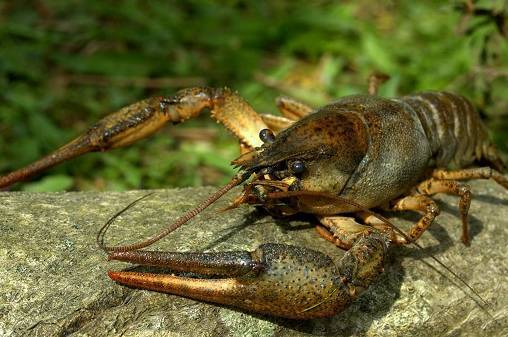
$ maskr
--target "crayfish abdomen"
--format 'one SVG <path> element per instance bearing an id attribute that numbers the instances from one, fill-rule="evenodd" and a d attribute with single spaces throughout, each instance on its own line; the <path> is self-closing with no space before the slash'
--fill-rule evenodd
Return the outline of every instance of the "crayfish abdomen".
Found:
<path id="1" fill-rule="evenodd" d="M 487 162 L 499 170 L 503 170 L 503 165 L 491 142 L 489 141 L 485 125 L 481 121 L 480 117 L 470 101 L 461 96 L 445 92 L 429 92 L 420 94 L 405 96 L 397 101 L 406 106 L 406 110 L 416 114 L 424 130 L 432 151 L 432 166 L 444 168 L 461 168 L 469 166 L 474 162 L 478 163 Z"/>

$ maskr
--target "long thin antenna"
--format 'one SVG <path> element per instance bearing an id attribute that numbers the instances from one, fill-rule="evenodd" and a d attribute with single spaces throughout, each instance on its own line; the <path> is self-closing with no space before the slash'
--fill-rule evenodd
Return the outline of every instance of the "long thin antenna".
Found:
<path id="1" fill-rule="evenodd" d="M 102 226 L 97 234 L 96 239 L 96 241 L 98 245 L 102 250 L 107 251 L 107 247 L 104 244 L 104 237 L 107 230 L 114 221 L 116 219 L 125 212 L 131 208 L 140 201 L 147 198 L 152 195 L 154 194 L 154 191 L 136 199 L 130 203 L 122 209 L 116 213 Z"/>
<path id="2" fill-rule="evenodd" d="M 154 193 L 148 194 L 132 202 L 120 211 L 118 212 L 105 223 L 99 231 L 97 235 L 97 243 L 100 248 L 106 252 L 124 252 L 144 248 L 156 242 L 175 230 L 187 222 L 205 209 L 221 197 L 230 190 L 244 181 L 248 176 L 248 174 L 239 174 L 233 178 L 230 182 L 211 195 L 200 204 L 194 208 L 188 211 L 174 222 L 169 225 L 157 234 L 143 241 L 137 243 L 121 246 L 106 246 L 104 243 L 105 232 L 117 217 L 136 204 L 136 203 L 149 196 Z"/>

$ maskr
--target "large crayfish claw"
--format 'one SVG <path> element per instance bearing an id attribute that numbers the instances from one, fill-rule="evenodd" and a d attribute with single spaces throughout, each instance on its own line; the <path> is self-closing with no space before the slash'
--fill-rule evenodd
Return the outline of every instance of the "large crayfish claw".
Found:
<path id="1" fill-rule="evenodd" d="M 164 274 L 110 271 L 109 276 L 115 281 L 130 286 L 180 295 L 199 300 L 224 304 L 250 311 L 295 319 L 307 319 L 334 315 L 343 309 L 360 293 L 367 288 L 383 268 L 384 252 L 386 248 L 385 239 L 377 234 L 362 238 L 345 255 L 336 266 L 328 256 L 319 252 L 305 248 L 281 244 L 266 243 L 252 252 L 242 251 L 223 253 L 175 253 L 144 251 L 114 252 L 109 255 L 110 259 L 168 268 L 176 272 L 190 272 L 209 276 L 206 278 L 195 278 Z"/>

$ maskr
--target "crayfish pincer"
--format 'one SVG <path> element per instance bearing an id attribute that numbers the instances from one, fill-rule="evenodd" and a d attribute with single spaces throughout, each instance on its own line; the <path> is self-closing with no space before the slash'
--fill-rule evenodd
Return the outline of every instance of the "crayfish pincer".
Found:
<path id="1" fill-rule="evenodd" d="M 350 249 L 337 266 L 333 262 L 329 257 L 319 252 L 305 248 L 288 245 L 270 243 L 262 245 L 252 252 L 204 253 L 175 253 L 144 251 L 113 252 L 109 255 L 110 259 L 146 264 L 169 268 L 176 271 L 189 271 L 205 275 L 213 275 L 215 279 L 192 279 L 166 274 L 151 274 L 132 272 L 109 272 L 109 276 L 115 281 L 132 286 L 176 294 L 200 300 L 230 305 L 256 312 L 296 319 L 330 316 L 344 308 L 382 272 L 385 246 L 385 241 L 380 235 L 361 239 L 354 249 Z"/>
<path id="2" fill-rule="evenodd" d="M 383 270 L 385 252 L 391 244 L 414 244 L 439 214 L 439 207 L 430 197 L 437 193 L 449 193 L 458 196 L 462 227 L 461 240 L 466 245 L 470 244 L 467 216 L 471 199 L 470 187 L 459 181 L 470 179 L 492 179 L 508 190 L 508 179 L 501 174 L 505 167 L 492 143 L 488 140 L 486 128 L 470 102 L 463 97 L 445 92 L 429 92 L 389 99 L 370 94 L 349 96 L 317 109 L 288 98 L 281 98 L 276 102 L 282 116 L 258 115 L 246 101 L 230 89 L 192 88 L 185 89 L 170 97 L 154 97 L 129 106 L 105 118 L 80 137 L 33 164 L 0 178 L 0 187 L 5 187 L 34 175 L 62 161 L 90 151 L 102 151 L 126 145 L 153 133 L 167 122 L 178 123 L 207 110 L 240 140 L 242 154 L 232 162 L 239 170 L 238 174 L 228 183 L 195 208 L 190 210 L 160 233 L 142 242 L 124 246 L 105 246 L 104 233 L 112 220 L 107 222 L 98 235 L 99 246 L 107 251 L 110 259 L 168 268 L 177 274 L 158 274 L 109 271 L 110 277 L 119 283 L 234 306 L 250 311 L 291 318 L 306 319 L 333 315 L 344 308 L 373 282 Z M 230 207 L 248 204 L 264 207 L 269 213 L 279 216 L 307 213 L 317 216 L 317 232 L 324 238 L 347 252 L 341 260 L 335 262 L 321 253 L 300 247 L 265 242 L 252 252 L 197 253 L 159 252 L 141 250 L 179 227 L 234 187 L 242 184 L 244 190 L 235 198 Z M 407 232 L 395 227 L 385 218 L 372 212 L 372 208 L 395 211 L 416 211 L 423 215 Z"/>

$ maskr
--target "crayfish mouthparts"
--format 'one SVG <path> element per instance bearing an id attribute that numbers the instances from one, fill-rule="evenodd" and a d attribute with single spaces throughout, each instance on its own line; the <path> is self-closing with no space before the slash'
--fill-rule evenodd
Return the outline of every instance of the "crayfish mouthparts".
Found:
<path id="1" fill-rule="evenodd" d="M 329 257 L 319 252 L 306 248 L 282 244 L 266 243 L 251 252 L 244 251 L 200 253 L 178 253 L 143 251 L 117 252 L 109 255 L 110 259 L 159 267 L 168 268 L 173 271 L 188 272 L 211 276 L 213 278 L 199 278 L 178 276 L 173 274 L 163 274 L 109 271 L 108 275 L 116 282 L 133 287 L 164 292 L 200 300 L 228 305 L 249 311 L 295 319 L 307 319 L 331 316 L 342 310 L 355 298 L 366 289 L 383 270 L 383 266 L 387 239 L 376 234 L 363 238 L 336 263 Z"/>

